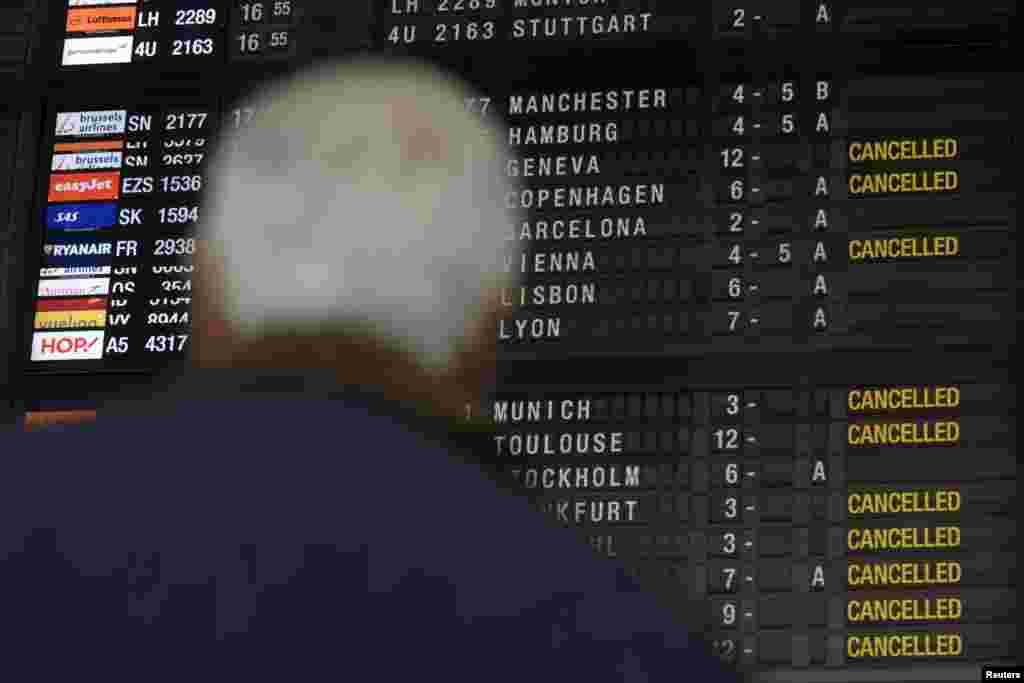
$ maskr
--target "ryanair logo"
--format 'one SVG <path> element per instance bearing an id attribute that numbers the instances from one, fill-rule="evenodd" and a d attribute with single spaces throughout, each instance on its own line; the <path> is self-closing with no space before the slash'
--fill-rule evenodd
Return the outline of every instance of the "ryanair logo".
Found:
<path id="1" fill-rule="evenodd" d="M 82 256 L 105 255 L 111 255 L 112 251 L 112 243 L 107 242 L 105 243 L 82 243 L 60 244 L 45 244 L 43 250 L 45 255 L 57 257 L 66 256 Z"/>

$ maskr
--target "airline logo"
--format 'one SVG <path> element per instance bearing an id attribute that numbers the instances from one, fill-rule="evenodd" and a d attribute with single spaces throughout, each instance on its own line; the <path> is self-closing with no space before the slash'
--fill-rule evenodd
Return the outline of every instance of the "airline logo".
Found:
<path id="1" fill-rule="evenodd" d="M 44 261 L 43 267 L 76 266 L 80 267 L 111 266 L 113 246 L 110 241 L 104 241 L 95 234 L 80 234 L 68 239 L 73 241 L 56 240 L 43 246 Z"/>
<path id="2" fill-rule="evenodd" d="M 45 268 L 40 268 L 40 278 L 88 278 L 92 276 L 111 276 L 112 266 L 90 266 L 88 267 L 67 267 Z"/>
<path id="3" fill-rule="evenodd" d="M 112 249 L 112 243 L 108 242 L 92 242 L 80 243 L 71 243 L 49 244 L 44 245 L 44 254 L 48 256 L 58 257 L 69 256 L 110 256 Z"/>
<path id="4" fill-rule="evenodd" d="M 122 5 L 135 4 L 137 0 L 69 0 L 68 5 L 70 7 L 104 6 L 109 5 Z"/>
<path id="5" fill-rule="evenodd" d="M 66 33 L 91 33 L 121 31 L 134 29 L 136 14 L 136 7 L 94 7 L 96 8 L 74 9 L 67 12 Z"/>
<path id="6" fill-rule="evenodd" d="M 73 174 L 51 175 L 49 188 L 48 201 L 53 202 L 59 202 L 81 200 L 106 200 L 118 198 L 120 189 L 120 173 L 107 173 Z"/>
<path id="7" fill-rule="evenodd" d="M 86 231 L 110 227 L 116 224 L 118 204 L 114 203 L 96 203 L 94 204 L 63 204 L 51 205 L 47 207 L 46 223 L 48 228 L 52 230 L 73 231 Z"/>
<path id="8" fill-rule="evenodd" d="M 102 358 L 103 349 L 104 331 L 62 332 L 36 332 L 33 336 L 31 360 L 40 361 L 93 360 Z"/>
<path id="9" fill-rule="evenodd" d="M 68 410 L 64 411 L 26 411 L 23 426 L 24 431 L 30 432 L 60 426 L 71 426 L 95 422 L 98 418 L 98 410 Z"/>
<path id="10" fill-rule="evenodd" d="M 92 298 L 58 299 L 41 299 L 37 301 L 34 327 L 39 330 L 99 328 L 104 327 L 106 320 L 106 298 L 100 297 Z"/>
<path id="11" fill-rule="evenodd" d="M 134 36 L 124 36 L 79 38 L 73 38 L 65 39 L 62 60 L 62 66 L 98 65 L 103 64 L 123 64 L 131 62 L 134 43 Z"/>
<path id="12" fill-rule="evenodd" d="M 65 171 L 111 169 L 120 169 L 122 165 L 122 153 L 118 151 L 105 152 L 94 152 L 63 154 L 53 155 L 51 169 L 53 171 Z"/>
<path id="13" fill-rule="evenodd" d="M 59 136 L 91 136 L 124 134 L 128 115 L 126 110 L 108 110 L 106 111 L 94 111 L 62 112 L 57 114 L 55 134 Z M 119 39 L 84 39 L 88 40 L 121 40 Z"/>
<path id="14" fill-rule="evenodd" d="M 40 280 L 37 296 L 42 297 L 87 296 L 105 296 L 109 294 L 110 278 L 76 278 Z"/>
<path id="15" fill-rule="evenodd" d="M 54 153 L 86 152 L 89 151 L 115 151 L 123 149 L 125 143 L 121 140 L 101 140 L 99 141 L 88 141 L 72 143 L 58 143 L 54 145 Z"/>

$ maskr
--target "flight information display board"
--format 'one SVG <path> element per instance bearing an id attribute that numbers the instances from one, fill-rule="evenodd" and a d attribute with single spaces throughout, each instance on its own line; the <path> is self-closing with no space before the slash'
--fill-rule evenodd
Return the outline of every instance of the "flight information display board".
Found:
<path id="1" fill-rule="evenodd" d="M 204 184 L 206 164 L 213 147 L 219 109 L 206 103 L 99 106 L 77 102 L 55 106 L 48 117 L 51 134 L 45 137 L 43 157 L 49 166 L 40 195 L 46 199 L 38 215 L 42 242 L 31 324 L 32 336 L 30 362 L 41 367 L 70 367 L 145 368 L 159 366 L 166 356 L 183 358 L 188 346 L 191 298 L 191 265 L 181 260 L 194 252 L 194 238 L 187 233 L 200 217 L 198 198 Z"/>
<path id="2" fill-rule="evenodd" d="M 56 63 L 61 70 L 86 70 L 113 65 L 117 68 L 148 66 L 157 69 L 202 69 L 232 61 L 277 59 L 295 57 L 297 45 L 297 29 L 302 17 L 301 0 L 273 0 L 242 2 L 218 0 L 68 0 L 55 3 L 52 11 L 64 18 Z"/>
<path id="3" fill-rule="evenodd" d="M 201 219 L 205 170 L 219 139 L 259 115 L 245 104 L 244 92 L 315 57 L 365 52 L 424 57 L 460 74 L 479 91 L 464 106 L 503 125 L 509 155 L 504 173 L 520 184 L 504 201 L 525 216 L 506 237 L 523 252 L 499 264 L 523 281 L 498 295 L 504 314 L 493 331 L 499 345 L 500 379 L 492 397 L 467 411 L 492 421 L 495 433 L 480 458 L 504 471 L 552 522 L 576 529 L 598 554 L 621 561 L 669 605 L 685 606 L 720 658 L 763 681 L 978 680 L 982 667 L 1017 663 L 1016 389 L 1010 360 L 1016 337 L 1016 134 L 1008 112 L 1018 77 L 1008 69 L 1010 2 L 899 6 L 829 1 L 682 3 L 653 0 L 361 0 L 352 3 L 69 0 L 59 4 L 49 33 L 54 52 L 29 244 L 30 298 L 24 306 L 22 368 L 27 378 L 57 378 L 62 407 L 77 396 L 74 373 L 94 378 L 159 368 L 185 358 L 190 343 L 192 227 Z M 46 396 L 35 395 L 25 410 L 42 411 Z"/>

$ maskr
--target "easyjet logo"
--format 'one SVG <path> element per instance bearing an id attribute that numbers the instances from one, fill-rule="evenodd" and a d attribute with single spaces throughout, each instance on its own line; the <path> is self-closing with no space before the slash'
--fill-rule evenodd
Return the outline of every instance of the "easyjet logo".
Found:
<path id="1" fill-rule="evenodd" d="M 55 175 L 51 175 L 48 201 L 52 202 L 71 201 L 82 199 L 115 199 L 119 197 L 120 174 L 115 172 L 109 173 L 78 173 Z"/>
<path id="2" fill-rule="evenodd" d="M 54 189 L 58 192 L 85 192 L 95 190 L 109 190 L 114 186 L 113 182 L 109 180 L 91 179 L 87 181 L 74 181 L 59 183 L 55 184 Z"/>

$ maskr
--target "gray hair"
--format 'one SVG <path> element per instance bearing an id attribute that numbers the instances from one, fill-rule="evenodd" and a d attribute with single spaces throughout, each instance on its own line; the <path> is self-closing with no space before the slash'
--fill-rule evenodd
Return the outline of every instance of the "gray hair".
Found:
<path id="1" fill-rule="evenodd" d="M 504 177 L 504 153 L 499 129 L 465 107 L 468 89 L 438 70 L 419 64 L 360 61 L 315 68 L 268 88 L 252 103 L 260 115 L 236 136 L 226 140 L 212 166 L 210 187 L 199 237 L 209 238 L 225 263 L 226 315 L 243 336 L 262 336 L 280 330 L 320 333 L 326 328 L 357 329 L 396 340 L 431 365 L 446 364 L 467 325 L 479 315 L 484 288 L 513 285 L 515 278 L 505 272 L 506 237 L 518 216 L 505 206 L 506 194 L 515 187 Z"/>

